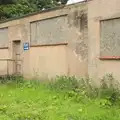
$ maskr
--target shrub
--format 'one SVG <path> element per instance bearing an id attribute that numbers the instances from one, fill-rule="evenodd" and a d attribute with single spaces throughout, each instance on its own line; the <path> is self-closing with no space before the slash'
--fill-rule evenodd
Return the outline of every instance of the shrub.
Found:
<path id="1" fill-rule="evenodd" d="M 104 76 L 101 80 L 101 85 L 99 89 L 99 96 L 100 98 L 104 98 L 110 102 L 112 103 L 110 104 L 115 104 L 118 100 L 119 102 L 120 96 L 119 98 L 120 94 L 119 87 L 119 83 L 117 83 L 117 82 L 114 78 L 112 74 L 108 74 Z M 116 83 L 118 84 L 115 84 Z"/>
<path id="2" fill-rule="evenodd" d="M 1 84 L 10 83 L 15 83 L 19 84 L 24 82 L 24 80 L 22 76 L 8 75 L 4 76 L 1 76 L 0 78 L 0 82 Z"/>
<path id="3" fill-rule="evenodd" d="M 97 98 L 101 99 L 101 101 L 100 105 L 102 106 L 106 105 L 107 106 L 115 105 L 120 99 L 120 92 L 118 88 L 120 88 L 113 83 L 117 83 L 116 82 L 113 76 L 114 75 L 109 74 L 105 75 L 101 80 L 101 84 L 99 88 L 95 87 L 91 82 L 91 79 L 89 78 L 83 78 L 85 79 L 81 78 L 79 79 L 74 76 L 70 77 L 64 76 L 57 76 L 55 80 L 56 81 L 50 82 L 49 86 L 54 90 L 64 91 L 68 91 L 65 93 L 67 93 L 65 97 L 70 98 L 74 98 L 74 100 L 78 102 L 79 101 L 81 101 L 81 99 L 86 97 L 91 99 L 96 98 L 97 100 Z"/>
<path id="4" fill-rule="evenodd" d="M 78 88 L 79 88 L 79 81 L 73 76 L 74 77 L 61 76 L 57 76 L 55 80 L 55 81 L 49 83 L 51 84 L 49 84 L 51 88 L 58 90 L 74 90 Z"/>
<path id="5" fill-rule="evenodd" d="M 67 76 L 57 76 L 55 80 L 44 84 L 44 82 L 39 80 L 24 81 L 23 77 L 21 76 L 4 76 L 0 78 L 0 83 L 4 84 L 7 83 L 14 83 L 18 86 L 27 87 L 29 88 L 34 87 L 34 88 L 39 87 L 42 83 L 42 85 L 46 86 L 47 83 L 47 87 L 53 90 L 58 91 L 64 91 L 65 93 L 65 99 L 68 98 L 69 98 L 77 102 L 81 101 L 84 98 L 92 99 L 94 98 L 99 99 L 97 98 L 101 99 L 101 101 L 100 105 L 102 106 L 106 105 L 107 106 L 115 105 L 120 99 L 119 83 L 118 85 L 117 83 L 117 87 L 115 83 L 117 82 L 115 80 L 113 76 L 114 75 L 108 74 L 101 79 L 101 84 L 99 88 L 95 87 L 91 82 L 91 79 L 89 78 L 77 78 L 74 76 L 71 77 Z"/>

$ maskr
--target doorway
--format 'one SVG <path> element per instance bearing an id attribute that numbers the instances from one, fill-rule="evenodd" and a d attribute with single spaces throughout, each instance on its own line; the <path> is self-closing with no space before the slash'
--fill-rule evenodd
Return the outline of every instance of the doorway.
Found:
<path id="1" fill-rule="evenodd" d="M 13 53 L 14 67 L 14 74 L 19 75 L 23 74 L 22 73 L 21 66 L 21 61 L 22 63 L 21 58 L 21 41 L 20 40 L 18 41 L 13 41 Z"/>

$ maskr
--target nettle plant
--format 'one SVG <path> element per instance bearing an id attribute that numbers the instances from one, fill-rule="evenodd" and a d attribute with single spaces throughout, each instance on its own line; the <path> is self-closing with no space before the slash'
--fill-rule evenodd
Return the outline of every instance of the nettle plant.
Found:
<path id="1" fill-rule="evenodd" d="M 99 89 L 99 97 L 103 99 L 103 102 L 101 103 L 103 106 L 106 105 L 110 106 L 115 104 L 119 102 L 120 98 L 120 88 L 119 90 L 120 87 L 119 82 L 116 80 L 115 79 L 112 74 L 106 74 L 101 80 L 101 85 Z"/>
<path id="2" fill-rule="evenodd" d="M 102 106 L 111 106 L 116 104 L 120 100 L 120 96 L 119 85 L 115 79 L 114 78 L 112 74 L 107 74 L 101 79 L 101 83 L 99 88 L 95 87 L 95 86 L 91 81 L 93 80 L 88 77 L 89 78 L 77 78 L 74 76 L 70 77 L 66 76 L 57 76 L 55 80 L 49 84 L 50 86 L 53 90 L 62 91 L 66 91 L 65 99 L 69 98 L 72 99 L 73 99 L 78 102 L 83 100 L 83 98 L 96 99 L 100 99 L 99 104 Z"/>

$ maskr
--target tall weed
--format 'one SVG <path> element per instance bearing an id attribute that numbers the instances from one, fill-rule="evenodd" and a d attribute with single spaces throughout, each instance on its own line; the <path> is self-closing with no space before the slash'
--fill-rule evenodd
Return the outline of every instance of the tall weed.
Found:
<path id="1" fill-rule="evenodd" d="M 120 93 L 118 84 L 119 83 L 115 84 L 116 82 L 112 74 L 108 74 L 104 76 L 101 80 L 101 84 L 99 88 L 98 87 L 94 87 L 96 86 L 90 82 L 93 81 L 89 78 L 77 78 L 74 76 L 70 77 L 66 76 L 57 76 L 55 80 L 54 81 L 49 83 L 50 88 L 54 89 L 52 90 L 62 91 L 66 91 L 67 95 L 67 98 L 74 98 L 77 102 L 84 98 L 93 99 L 93 98 L 96 99 L 101 99 L 101 103 L 99 104 L 104 105 L 110 105 L 108 106 L 115 105 L 120 99 Z"/>

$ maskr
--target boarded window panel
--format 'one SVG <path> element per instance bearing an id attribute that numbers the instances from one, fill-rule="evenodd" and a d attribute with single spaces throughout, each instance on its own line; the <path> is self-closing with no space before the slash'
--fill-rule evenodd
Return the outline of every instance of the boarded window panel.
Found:
<path id="1" fill-rule="evenodd" d="M 38 45 L 51 44 L 55 44 L 67 42 L 66 41 L 69 35 L 68 31 L 67 18 L 66 16 L 60 16 L 62 17 L 58 17 L 44 20 L 31 23 L 31 45 L 36 45 L 40 44 Z"/>
<path id="2" fill-rule="evenodd" d="M 8 39 L 9 41 L 8 36 L 8 28 L 0 28 L 0 47 L 8 47 Z"/>
<path id="3" fill-rule="evenodd" d="M 120 56 L 120 19 L 111 19 L 113 20 L 109 20 L 103 21 L 101 23 L 101 39 L 100 44 L 101 44 L 100 46 L 101 50 L 100 48 L 100 53 L 101 57 L 115 57 Z"/>

